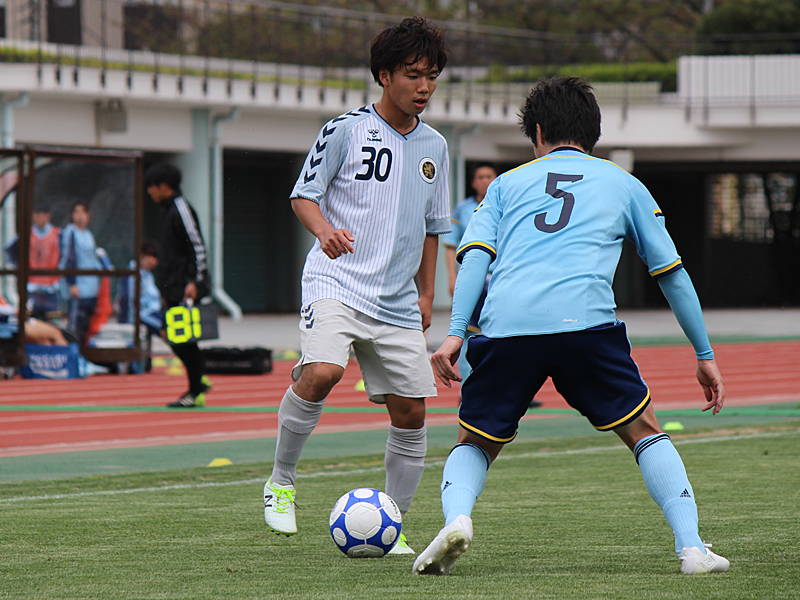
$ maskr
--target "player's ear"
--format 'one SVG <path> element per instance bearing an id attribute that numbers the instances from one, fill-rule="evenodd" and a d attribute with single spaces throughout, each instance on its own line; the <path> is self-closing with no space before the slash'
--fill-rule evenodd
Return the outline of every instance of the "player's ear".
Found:
<path id="1" fill-rule="evenodd" d="M 379 80 L 383 87 L 391 83 L 391 74 L 388 69 L 380 69 L 379 74 Z"/>

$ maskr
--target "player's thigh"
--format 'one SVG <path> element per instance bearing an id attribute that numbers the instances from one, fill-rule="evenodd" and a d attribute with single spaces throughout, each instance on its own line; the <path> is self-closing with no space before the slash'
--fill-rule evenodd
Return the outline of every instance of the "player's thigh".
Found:
<path id="1" fill-rule="evenodd" d="M 630 346 L 624 324 L 617 322 L 585 330 L 554 335 L 551 355 L 553 363 L 551 374 L 556 389 L 570 405 L 586 417 L 596 429 L 606 431 L 631 423 L 642 414 L 650 401 L 649 390 L 630 354 Z"/>
<path id="2" fill-rule="evenodd" d="M 370 401 L 379 404 L 385 404 L 385 395 L 390 394 L 407 398 L 422 398 L 437 396 L 433 372 L 428 355 L 425 338 L 421 330 L 412 329 L 396 326 L 365 317 L 371 329 L 371 337 L 353 342 L 353 347 L 363 375 L 366 391 Z"/>
<path id="3" fill-rule="evenodd" d="M 505 338 L 489 338 L 479 335 L 470 339 L 468 357 L 473 370 L 462 386 L 459 413 L 459 423 L 462 428 L 492 443 L 501 444 L 510 442 L 516 435 L 519 421 L 526 412 L 530 403 L 547 378 L 547 348 L 540 336 L 521 336 Z"/>
<path id="4" fill-rule="evenodd" d="M 344 371 L 348 362 L 353 341 L 360 337 L 362 326 L 356 318 L 356 311 L 336 300 L 324 299 L 302 307 L 299 325 L 301 336 L 301 358 L 292 370 L 292 379 L 297 382 L 301 377 L 305 366 L 314 363 L 325 363 L 338 366 Z"/>

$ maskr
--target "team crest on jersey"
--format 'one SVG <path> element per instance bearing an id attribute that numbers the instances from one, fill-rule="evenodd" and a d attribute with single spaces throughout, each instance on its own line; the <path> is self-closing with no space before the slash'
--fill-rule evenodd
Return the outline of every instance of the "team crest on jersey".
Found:
<path id="1" fill-rule="evenodd" d="M 419 172 L 421 176 L 427 183 L 431 184 L 435 182 L 438 174 L 438 170 L 435 162 L 432 158 L 426 157 L 421 160 L 419 164 Z"/>
<path id="2" fill-rule="evenodd" d="M 367 141 L 370 142 L 382 142 L 380 135 L 380 130 L 376 128 L 367 130 L 368 134 Z"/>

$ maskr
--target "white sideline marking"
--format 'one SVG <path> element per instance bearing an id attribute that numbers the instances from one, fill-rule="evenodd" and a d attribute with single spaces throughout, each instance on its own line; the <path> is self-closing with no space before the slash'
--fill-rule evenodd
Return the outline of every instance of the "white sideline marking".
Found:
<path id="1" fill-rule="evenodd" d="M 116 495 L 159 492 L 164 491 L 221 487 L 243 485 L 250 485 L 264 482 L 264 478 L 251 478 L 251 479 L 226 482 L 214 482 L 194 484 L 177 484 L 154 487 L 135 488 L 124 490 L 103 490 L 65 494 L 61 494 L 0 498 L 0 504 L 5 503 L 42 500 L 57 500 L 96 496 Z M 579 454 L 587 454 L 628 449 L 623 445 L 614 445 L 579 449 L 552 451 L 542 451 L 502 456 L 498 456 L 496 460 L 510 460 L 524 458 L 542 457 Z M 674 441 L 673 445 L 682 445 L 746 439 L 776 437 L 800 434 L 799 430 L 713 437 L 697 438 Z M 379 472 L 384 470 L 382 466 L 365 469 L 357 469 L 338 471 L 323 471 L 306 474 L 297 474 L 299 479 Z M 426 461 L 426 467 L 437 466 L 443 466 L 445 461 Z"/>

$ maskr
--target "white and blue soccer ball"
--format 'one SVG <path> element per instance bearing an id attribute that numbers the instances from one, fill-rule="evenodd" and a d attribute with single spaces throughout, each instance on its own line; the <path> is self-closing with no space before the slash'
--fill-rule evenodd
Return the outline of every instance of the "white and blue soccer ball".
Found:
<path id="1" fill-rule="evenodd" d="M 384 492 L 370 488 L 359 488 L 344 494 L 333 507 L 329 521 L 332 538 L 341 551 L 351 558 L 373 558 L 382 557 L 392 549 L 400 537 L 402 516 L 395 502 Z"/>

